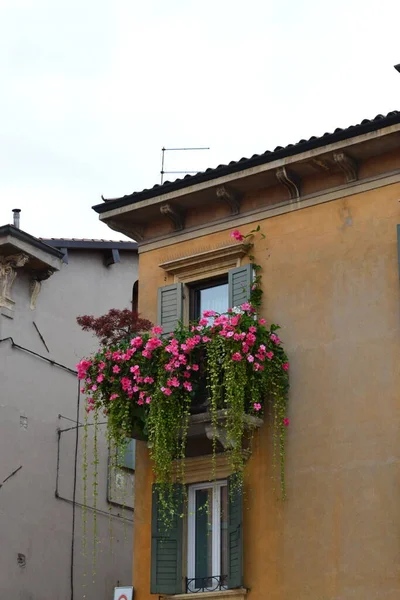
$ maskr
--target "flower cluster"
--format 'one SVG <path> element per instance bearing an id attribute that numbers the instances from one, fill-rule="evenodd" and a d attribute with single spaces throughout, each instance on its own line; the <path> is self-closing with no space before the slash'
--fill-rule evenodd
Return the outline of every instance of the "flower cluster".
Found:
<path id="1" fill-rule="evenodd" d="M 149 334 L 139 335 L 114 347 L 101 350 L 91 359 L 83 359 L 77 366 L 79 379 L 83 381 L 82 391 L 87 394 L 87 411 L 101 409 L 108 418 L 113 437 L 132 435 L 132 431 L 157 445 L 157 439 L 152 439 L 152 432 L 149 428 L 153 403 L 162 403 L 166 397 L 183 407 L 191 404 L 197 394 L 207 394 L 204 384 L 212 358 L 212 351 L 208 352 L 207 347 L 219 345 L 220 363 L 218 367 L 222 376 L 222 394 L 216 401 L 216 409 L 229 409 L 228 385 L 224 378 L 235 364 L 242 363 L 241 373 L 243 380 L 243 409 L 245 413 L 262 414 L 267 401 L 279 390 L 286 392 L 288 385 L 288 362 L 274 325 L 268 328 L 264 319 L 257 319 L 252 303 L 245 303 L 223 314 L 218 314 L 213 311 L 205 311 L 199 322 L 188 327 L 179 327 L 170 338 L 161 338 L 162 328 L 154 327 Z M 289 425 L 288 419 L 284 416 L 283 426 Z M 177 429 L 182 426 L 178 422 Z"/>

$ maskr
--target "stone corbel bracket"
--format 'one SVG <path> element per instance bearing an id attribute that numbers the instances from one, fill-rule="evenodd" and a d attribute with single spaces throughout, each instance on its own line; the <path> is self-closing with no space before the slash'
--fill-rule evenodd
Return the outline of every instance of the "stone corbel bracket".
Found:
<path id="1" fill-rule="evenodd" d="M 169 219 L 173 224 L 175 231 L 179 231 L 183 230 L 184 226 L 184 221 L 183 214 L 180 210 L 168 203 L 160 205 L 160 210 L 161 214 Z"/>
<path id="2" fill-rule="evenodd" d="M 41 290 L 41 282 L 47 279 L 54 273 L 54 269 L 44 269 L 46 270 L 39 271 L 34 274 L 31 281 L 30 289 L 31 293 L 30 302 L 30 309 L 33 310 L 36 308 L 37 299 Z"/>
<path id="3" fill-rule="evenodd" d="M 241 194 L 230 188 L 224 185 L 223 185 L 216 188 L 216 195 L 218 199 L 224 201 L 229 207 L 231 211 L 231 215 L 236 215 L 240 213 L 240 208 Z"/>
<path id="4" fill-rule="evenodd" d="M 276 177 L 278 181 L 286 187 L 289 192 L 291 199 L 296 200 L 300 199 L 301 192 L 300 185 L 300 181 L 296 174 L 290 171 L 285 167 L 281 167 L 276 170 Z"/>
<path id="5" fill-rule="evenodd" d="M 17 275 L 16 268 L 21 268 L 31 259 L 26 253 L 20 253 L 9 256 L 0 256 L 0 306 L 4 307 L 12 311 L 16 302 L 11 297 L 11 289 Z"/>
<path id="6" fill-rule="evenodd" d="M 347 184 L 358 180 L 358 166 L 355 160 L 350 157 L 350 156 L 343 152 L 334 152 L 333 155 L 333 159 L 341 171 L 344 173 Z"/>
<path id="7" fill-rule="evenodd" d="M 137 242 L 141 242 L 144 238 L 144 227 L 134 224 L 129 223 L 129 228 L 125 228 L 121 227 L 117 221 L 113 220 L 110 220 L 106 222 L 108 226 L 119 233 L 122 233 L 128 237 L 135 240 Z"/>

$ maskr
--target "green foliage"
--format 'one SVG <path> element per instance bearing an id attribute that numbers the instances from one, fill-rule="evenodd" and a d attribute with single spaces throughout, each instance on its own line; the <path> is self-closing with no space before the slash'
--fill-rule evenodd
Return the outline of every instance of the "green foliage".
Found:
<path id="1" fill-rule="evenodd" d="M 273 417 L 273 457 L 279 470 L 282 496 L 285 497 L 285 444 L 288 422 L 286 415 L 289 384 L 288 370 L 289 363 L 277 333 L 279 326 L 273 324 L 267 327 L 265 320 L 257 316 L 262 300 L 261 268 L 253 263 L 255 276 L 252 286 L 250 301 L 221 315 L 207 310 L 199 321 L 188 326 L 181 324 L 170 337 L 160 337 L 161 328 L 155 327 L 149 332 L 101 349 L 90 360 L 83 360 L 78 366 L 79 377 L 84 381 L 84 391 L 88 394 L 87 411 L 95 411 L 95 419 L 100 410 L 107 416 L 109 437 L 117 449 L 123 447 L 127 436 L 148 440 L 158 490 L 162 517 L 167 525 L 174 516 L 173 484 L 176 479 L 184 484 L 184 462 L 191 412 L 196 405 L 203 404 L 210 414 L 213 436 L 213 467 L 215 471 L 218 431 L 221 426 L 221 410 L 224 417 L 224 434 L 227 440 L 226 449 L 237 486 L 242 486 L 244 468 L 243 443 L 247 430 L 255 422 L 247 417 L 262 417 L 270 412 Z M 236 230 L 234 238 L 243 242 L 250 252 L 254 235 L 260 232 L 259 226 L 245 237 Z M 97 479 L 95 475 L 93 487 L 96 491 Z"/>

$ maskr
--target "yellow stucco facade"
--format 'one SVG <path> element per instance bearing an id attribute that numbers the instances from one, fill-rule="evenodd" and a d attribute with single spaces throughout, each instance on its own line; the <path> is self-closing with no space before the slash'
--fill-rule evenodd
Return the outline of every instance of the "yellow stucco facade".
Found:
<path id="1" fill-rule="evenodd" d="M 139 310 L 144 317 L 157 322 L 157 288 L 177 281 L 177 272 L 164 266 L 203 253 L 215 253 L 231 242 L 230 231 L 238 227 L 244 235 L 259 224 L 265 237 L 255 238 L 254 261 L 262 267 L 264 298 L 260 317 L 281 326 L 280 336 L 290 360 L 289 425 L 286 456 L 287 499 L 282 501 L 272 473 L 272 447 L 268 420 L 255 434 L 252 453 L 246 465 L 243 526 L 244 546 L 244 580 L 248 600 L 394 600 L 400 599 L 400 293 L 397 226 L 400 222 L 400 117 L 396 114 L 385 121 L 359 128 L 318 147 L 301 149 L 271 162 L 215 174 L 196 183 L 145 192 L 138 198 L 124 197 L 98 209 L 104 221 L 114 228 L 139 238 Z M 136 600 L 150 600 L 152 468 L 146 443 L 137 441 L 135 493 L 133 582 Z M 244 255 L 241 265 L 250 260 Z"/>
<path id="2" fill-rule="evenodd" d="M 240 228 L 244 234 L 259 223 L 266 239 L 257 239 L 254 249 L 255 262 L 262 266 L 264 296 L 263 317 L 282 326 L 281 336 L 290 359 L 291 390 L 289 411 L 290 423 L 287 448 L 287 501 L 281 502 L 271 473 L 271 441 L 267 424 L 257 433 L 246 473 L 244 516 L 244 578 L 249 600 L 325 600 L 381 598 L 396 600 L 400 597 L 400 435 L 400 335 L 400 302 L 396 227 L 400 219 L 400 182 L 256 222 Z M 139 254 L 139 311 L 153 322 L 157 320 L 157 287 L 173 282 L 158 265 L 168 259 L 192 254 L 228 243 L 231 225 L 224 230 Z M 136 600 L 148 600 L 150 596 L 151 489 L 152 477 L 147 447 L 142 441 L 137 443 L 134 565 L 133 576 Z"/>

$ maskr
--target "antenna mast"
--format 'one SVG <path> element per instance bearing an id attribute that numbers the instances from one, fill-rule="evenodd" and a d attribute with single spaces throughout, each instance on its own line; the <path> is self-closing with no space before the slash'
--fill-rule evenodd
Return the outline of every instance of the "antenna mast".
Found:
<path id="1" fill-rule="evenodd" d="M 161 172 L 160 170 L 161 178 L 161 185 L 163 184 L 164 178 L 164 174 L 195 174 L 200 171 L 164 171 L 165 157 L 165 152 L 172 151 L 192 151 L 209 150 L 209 147 L 201 147 L 179 148 L 167 148 L 163 147 L 162 151 Z"/>

